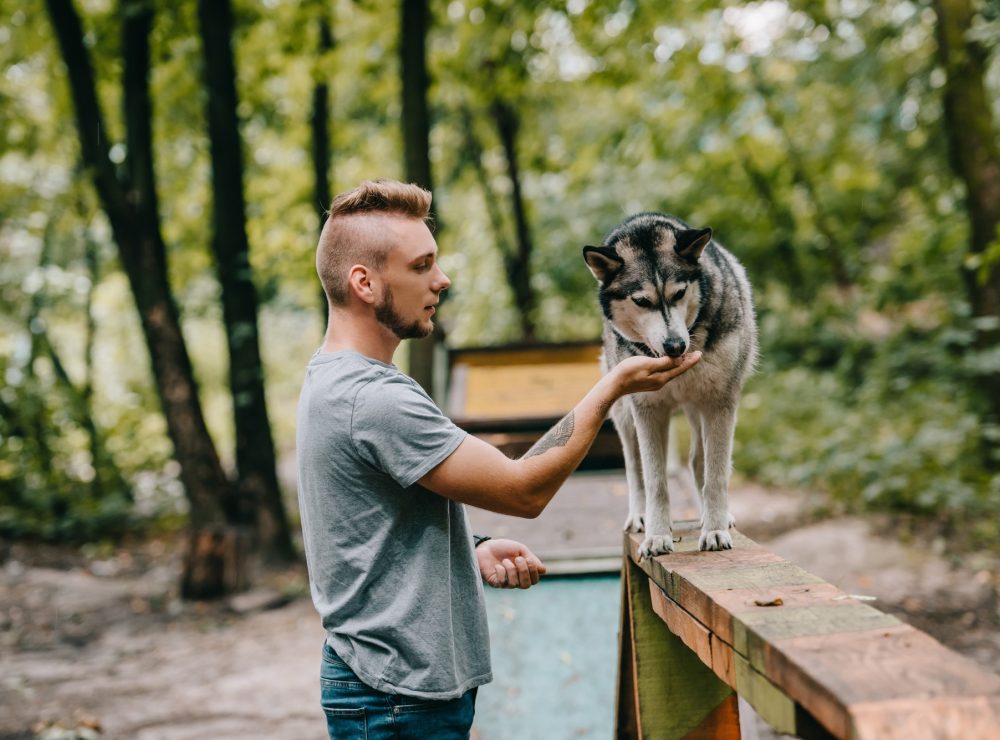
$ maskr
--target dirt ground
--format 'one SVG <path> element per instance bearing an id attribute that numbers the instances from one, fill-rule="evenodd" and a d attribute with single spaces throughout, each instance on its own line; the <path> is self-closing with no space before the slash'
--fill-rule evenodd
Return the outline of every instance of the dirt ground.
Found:
<path id="1" fill-rule="evenodd" d="M 324 738 L 324 723 L 318 704 L 317 659 L 323 635 L 310 602 L 303 568 L 258 574 L 256 591 L 226 603 L 184 603 L 177 597 L 178 549 L 175 542 L 157 539 L 106 553 L 0 543 L 0 740 L 41 737 L 47 740 L 94 737 L 169 740 L 192 738 Z M 744 486 L 731 494 L 739 529 L 791 560 L 851 593 L 877 597 L 875 605 L 908 621 L 992 671 L 1000 670 L 1000 572 L 994 555 L 951 556 L 943 542 L 906 533 L 885 518 L 817 517 L 813 498 Z M 605 531 L 617 542 L 625 504 L 619 479 L 582 479 L 580 497 L 556 496 L 565 508 L 553 507 L 532 523 L 536 539 L 542 532 L 552 551 L 565 550 L 578 533 L 592 554 L 606 548 L 606 542 L 594 541 L 594 532 Z"/>

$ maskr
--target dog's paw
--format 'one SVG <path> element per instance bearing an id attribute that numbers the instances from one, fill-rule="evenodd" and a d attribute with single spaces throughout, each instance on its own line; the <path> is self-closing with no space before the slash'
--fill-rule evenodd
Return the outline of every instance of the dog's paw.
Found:
<path id="1" fill-rule="evenodd" d="M 727 512 L 725 517 L 726 521 L 726 528 L 729 529 L 736 527 L 736 522 L 735 518 L 731 512 Z M 704 530 L 705 524 L 704 514 L 699 519 L 699 526 Z"/>
<path id="2" fill-rule="evenodd" d="M 673 540 L 671 533 L 664 535 L 648 535 L 641 544 L 639 550 L 640 560 L 644 560 L 648 558 L 671 553 L 674 551 Z"/>
<path id="3" fill-rule="evenodd" d="M 644 532 L 644 517 L 630 514 L 625 521 L 624 531 L 630 533 L 640 533 Z"/>
<path id="4" fill-rule="evenodd" d="M 728 531 L 724 530 L 708 530 L 702 532 L 699 541 L 699 549 L 703 551 L 712 551 L 732 549 L 732 539 Z"/>

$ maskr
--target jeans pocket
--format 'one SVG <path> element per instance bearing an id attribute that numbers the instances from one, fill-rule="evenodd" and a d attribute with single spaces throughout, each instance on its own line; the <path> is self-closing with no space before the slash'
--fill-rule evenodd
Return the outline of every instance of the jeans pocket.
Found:
<path id="1" fill-rule="evenodd" d="M 324 651 L 320 669 L 320 677 L 321 687 L 337 690 L 364 691 L 368 690 L 350 668 L 334 653 L 328 648 Z"/>
<path id="2" fill-rule="evenodd" d="M 326 716 L 329 740 L 367 740 L 367 724 L 366 711 L 365 707 L 353 708 L 332 708 L 324 705 L 323 709 Z"/>
<path id="3" fill-rule="evenodd" d="M 436 740 L 467 740 L 474 719 L 475 705 L 474 693 L 470 692 L 462 697 L 452 700 L 417 700 L 406 698 L 393 705 L 393 713 L 396 719 L 399 738 L 415 739 L 432 738 Z"/>

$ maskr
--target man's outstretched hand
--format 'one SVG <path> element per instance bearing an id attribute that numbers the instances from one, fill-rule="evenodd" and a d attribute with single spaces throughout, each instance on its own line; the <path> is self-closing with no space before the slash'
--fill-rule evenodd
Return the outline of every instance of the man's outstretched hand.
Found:
<path id="1" fill-rule="evenodd" d="M 517 588 L 526 589 L 538 583 L 540 576 L 546 572 L 544 564 L 523 544 L 507 539 L 489 539 L 479 545 L 475 550 L 481 575 L 484 581 L 493 588 Z"/>

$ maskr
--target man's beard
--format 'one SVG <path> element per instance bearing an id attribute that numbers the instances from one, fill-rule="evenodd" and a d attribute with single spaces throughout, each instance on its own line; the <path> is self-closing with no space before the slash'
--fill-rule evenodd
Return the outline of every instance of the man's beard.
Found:
<path id="1" fill-rule="evenodd" d="M 397 312 L 394 305 L 393 294 L 390 287 L 386 286 L 383 300 L 375 308 L 375 316 L 378 321 L 394 333 L 399 339 L 422 338 L 430 335 L 433 330 L 433 323 L 429 321 L 425 322 L 417 321 L 406 323 L 402 316 Z"/>

